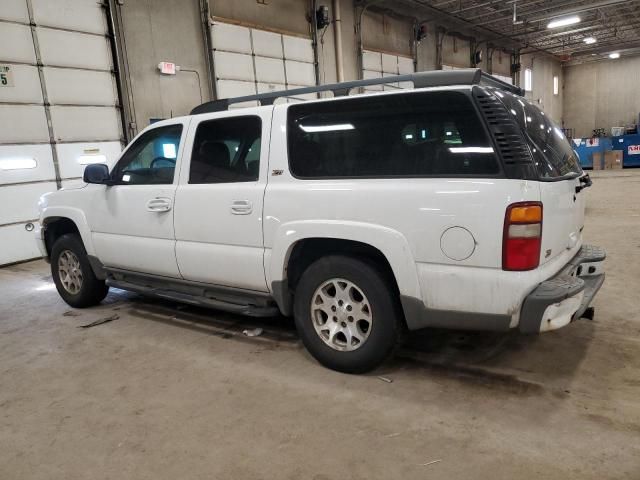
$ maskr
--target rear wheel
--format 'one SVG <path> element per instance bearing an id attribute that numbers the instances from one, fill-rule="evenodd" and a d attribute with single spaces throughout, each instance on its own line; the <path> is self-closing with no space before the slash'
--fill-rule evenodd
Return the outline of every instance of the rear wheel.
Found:
<path id="1" fill-rule="evenodd" d="M 84 247 L 78 235 L 74 234 L 64 234 L 54 243 L 51 254 L 51 266 L 52 276 L 58 292 L 65 302 L 74 308 L 83 308 L 98 304 L 105 298 L 108 292 L 108 287 L 105 282 L 96 278 L 90 264 Z"/>
<path id="2" fill-rule="evenodd" d="M 401 330 L 400 316 L 395 294 L 385 277 L 374 265 L 356 258 L 336 255 L 322 258 L 310 265 L 303 274 L 296 289 L 294 310 L 296 326 L 306 348 L 319 362 L 329 368 L 346 373 L 363 373 L 376 367 L 389 357 L 397 343 Z"/>

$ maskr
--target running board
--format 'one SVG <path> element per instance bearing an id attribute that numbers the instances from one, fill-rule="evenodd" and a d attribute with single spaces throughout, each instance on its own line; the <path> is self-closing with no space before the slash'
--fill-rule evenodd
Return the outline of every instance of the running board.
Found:
<path id="1" fill-rule="evenodd" d="M 281 315 L 279 309 L 268 295 L 257 292 L 253 294 L 249 294 L 244 291 L 237 292 L 227 288 L 223 290 L 213 286 L 170 280 L 112 271 L 108 271 L 106 282 L 108 286 L 138 293 L 197 306 L 216 309 L 247 316 L 256 317 L 268 317 Z"/>

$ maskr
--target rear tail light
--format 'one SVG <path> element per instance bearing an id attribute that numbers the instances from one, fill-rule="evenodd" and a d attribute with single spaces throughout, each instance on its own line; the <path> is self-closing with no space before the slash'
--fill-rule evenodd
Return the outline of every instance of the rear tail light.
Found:
<path id="1" fill-rule="evenodd" d="M 503 270 L 516 271 L 523 271 L 535 269 L 539 264 L 542 235 L 542 204 L 538 202 L 518 202 L 508 206 L 505 217 L 503 237 Z"/>

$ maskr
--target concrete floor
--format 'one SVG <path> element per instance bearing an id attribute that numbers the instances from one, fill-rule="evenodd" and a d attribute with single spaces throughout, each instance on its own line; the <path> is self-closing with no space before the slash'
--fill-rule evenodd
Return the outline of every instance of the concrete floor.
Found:
<path id="1" fill-rule="evenodd" d="M 0 479 L 281 479 L 464 478 L 485 479 L 546 478 L 569 479 L 640 479 L 640 171 L 600 172 L 590 190 L 585 240 L 608 249 L 607 279 L 595 303 L 596 321 L 579 321 L 562 330 L 536 337 L 432 331 L 413 334 L 396 359 L 371 375 L 349 376 L 323 369 L 303 351 L 290 321 L 283 319 L 259 323 L 245 318 L 159 302 L 116 290 L 100 308 L 72 311 L 58 296 L 51 282 L 48 265 L 40 261 L 0 269 Z M 247 339 L 241 330 L 258 325 L 265 327 L 265 335 Z M 77 327 L 114 315 L 117 319 L 88 329 Z"/>

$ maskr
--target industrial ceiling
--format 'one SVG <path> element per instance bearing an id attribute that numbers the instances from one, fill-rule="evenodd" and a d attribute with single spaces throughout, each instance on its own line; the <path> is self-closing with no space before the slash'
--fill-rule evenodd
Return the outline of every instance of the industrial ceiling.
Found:
<path id="1" fill-rule="evenodd" d="M 622 55 L 636 53 L 640 50 L 640 0 L 567 1 L 541 0 L 376 0 L 359 3 L 363 6 L 390 11 L 414 17 L 419 22 L 435 23 L 474 36 L 478 42 L 487 42 L 510 48 L 519 48 L 522 53 L 541 51 L 554 56 L 563 61 L 586 60 L 616 52 Z M 556 27 L 550 23 L 559 21 L 568 25 Z"/>

